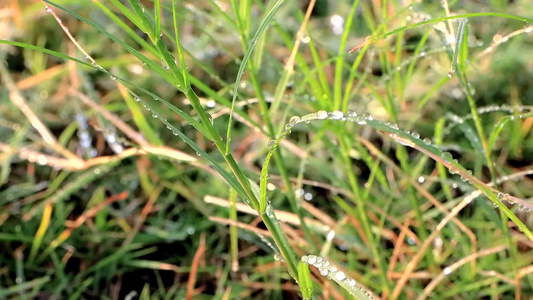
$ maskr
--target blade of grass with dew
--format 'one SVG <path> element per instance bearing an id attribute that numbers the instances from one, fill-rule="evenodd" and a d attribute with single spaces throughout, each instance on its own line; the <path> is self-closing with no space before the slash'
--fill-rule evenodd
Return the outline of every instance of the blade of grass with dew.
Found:
<path id="1" fill-rule="evenodd" d="M 128 108 L 132 115 L 133 120 L 143 134 L 153 145 L 158 146 L 162 145 L 162 142 L 155 133 L 154 129 L 150 125 L 144 116 L 141 110 L 137 105 L 136 101 L 134 101 L 132 96 L 126 89 L 123 85 L 119 84 L 118 83 L 118 87 L 121 95 L 128 107 Z"/>
<path id="2" fill-rule="evenodd" d="M 328 280 L 334 281 L 338 284 L 344 289 L 351 295 L 358 299 L 373 299 L 372 294 L 360 285 L 353 279 L 348 277 L 344 272 L 338 270 L 336 266 L 333 265 L 328 261 L 319 256 L 311 255 L 303 256 L 300 261 L 307 265 L 311 265 L 317 268 L 322 276 L 326 276 Z"/>
<path id="3" fill-rule="evenodd" d="M 148 103 L 143 100 L 139 97 L 134 94 L 140 101 L 144 105 L 153 113 L 158 117 L 157 119 L 167 126 L 173 133 L 173 134 L 178 136 L 194 150 L 209 161 L 212 165 L 229 184 L 242 196 L 247 194 L 242 187 L 238 182 L 236 177 L 229 173 L 215 160 L 202 149 L 193 141 L 189 138 L 181 131 L 179 130 L 172 124 L 165 119 L 161 117 L 157 110 Z M 146 91 L 148 93 L 152 96 L 156 96 L 150 92 Z M 160 99 L 157 101 L 165 101 Z M 173 106 L 170 106 L 171 110 Z"/>
<path id="4" fill-rule="evenodd" d="M 491 188 L 475 177 L 469 174 L 466 169 L 461 166 L 458 162 L 454 161 L 451 154 L 440 150 L 424 139 L 416 138 L 409 134 L 398 128 L 374 119 L 368 115 L 364 117 L 360 116 L 355 117 L 347 116 L 345 120 L 369 126 L 393 139 L 399 143 L 413 148 L 423 153 L 433 159 L 442 164 L 453 173 L 459 173 L 463 178 L 482 192 L 492 201 L 498 205 L 501 201 L 495 194 L 497 191 Z M 533 235 L 529 229 L 519 220 L 517 216 L 504 205 L 499 205 L 500 209 L 522 230 L 527 237 L 533 240 Z M 303 116 L 299 119 L 302 121 L 325 120 L 323 119 L 341 120 L 333 113 L 329 114 L 324 111 L 319 111 L 318 113 L 314 113 Z M 533 204 L 518 198 L 514 198 L 513 201 L 517 202 L 526 207 L 533 208 Z M 280 136 L 276 141 L 272 147 L 271 152 L 275 149 L 280 142 L 287 134 Z M 264 170 L 267 163 L 265 159 L 265 165 L 262 166 Z M 533 111 L 532 113 L 526 115 L 533 115 Z"/>

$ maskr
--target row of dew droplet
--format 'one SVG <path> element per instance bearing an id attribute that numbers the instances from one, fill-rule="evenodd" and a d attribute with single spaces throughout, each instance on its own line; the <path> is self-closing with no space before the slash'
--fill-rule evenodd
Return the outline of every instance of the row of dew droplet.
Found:
<path id="1" fill-rule="evenodd" d="M 513 106 L 505 104 L 501 105 L 491 105 L 477 108 L 477 112 L 479 115 L 491 113 L 496 112 L 501 112 L 511 114 L 519 113 L 515 116 L 510 116 L 511 120 L 515 120 L 515 117 L 519 119 L 524 119 L 528 117 L 533 111 L 533 106 L 527 106 L 517 105 Z M 449 112 L 444 115 L 451 123 L 443 130 L 443 134 L 449 134 L 453 128 L 473 118 L 471 113 L 464 115 L 466 116 L 461 117 L 455 114 Z"/>
<path id="2" fill-rule="evenodd" d="M 330 280 L 334 281 L 340 285 L 352 295 L 357 297 L 359 299 L 373 299 L 372 294 L 362 287 L 358 285 L 354 279 L 350 278 L 342 271 L 338 270 L 336 266 L 332 265 L 329 261 L 319 256 L 313 255 L 305 255 L 301 257 L 301 262 L 311 265 L 317 268 L 320 274 Z"/>
<path id="3" fill-rule="evenodd" d="M 397 124 L 393 122 L 388 122 L 384 123 L 374 119 L 371 115 L 367 114 L 360 115 L 356 112 L 351 110 L 344 113 L 340 111 L 327 112 L 321 109 L 320 111 L 302 116 L 303 117 L 295 116 L 291 117 L 278 139 L 269 141 L 269 152 L 264 164 L 261 176 L 264 181 L 268 180 L 268 172 L 264 172 L 268 167 L 269 159 L 273 151 L 275 151 L 281 140 L 291 133 L 293 127 L 302 122 L 308 124 L 314 120 L 323 120 L 327 119 L 353 122 L 362 125 L 369 125 L 375 129 L 384 132 L 400 144 L 416 148 L 420 147 L 437 155 L 443 160 L 448 163 L 447 169 L 453 175 L 459 174 L 462 181 L 474 185 L 470 180 L 474 178 L 471 170 L 467 170 L 459 164 L 450 152 L 442 151 L 433 145 L 431 139 L 427 138 L 421 139 L 419 132 L 412 132 L 408 130 L 401 130 Z M 529 213 L 533 208 L 533 204 L 505 193 L 501 193 L 496 192 L 499 202 L 506 202 L 512 205 L 519 203 L 519 210 L 523 210 Z M 496 110 L 494 107 L 489 109 L 485 108 L 485 111 Z M 503 110 L 510 108 L 503 106 Z M 496 207 L 499 203 L 494 203 Z"/>

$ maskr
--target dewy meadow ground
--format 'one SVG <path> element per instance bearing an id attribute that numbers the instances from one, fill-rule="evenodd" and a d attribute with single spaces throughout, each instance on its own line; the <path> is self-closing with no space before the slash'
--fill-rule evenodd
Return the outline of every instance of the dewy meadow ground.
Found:
<path id="1" fill-rule="evenodd" d="M 314 1 L 182 1 L 170 0 L 138 1 L 6 0 L 0 7 L 0 225 L 0 298 L 15 299 L 420 299 L 433 298 L 476 299 L 528 299 L 533 297 L 533 217 L 533 133 L 533 5 L 526 1 Z"/>

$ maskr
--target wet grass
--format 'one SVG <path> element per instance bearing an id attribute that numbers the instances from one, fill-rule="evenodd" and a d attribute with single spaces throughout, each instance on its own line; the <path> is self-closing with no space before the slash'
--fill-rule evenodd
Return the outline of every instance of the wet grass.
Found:
<path id="1" fill-rule="evenodd" d="M 532 6 L 524 2 L 492 1 L 484 7 L 476 2 L 419 3 L 407 6 L 385 0 L 376 6 L 364 1 L 307 1 L 303 4 L 283 1 L 131 1 L 46 1 L 8 2 L 0 21 L 7 29 L 0 37 L 2 90 L 0 112 L 0 298 L 175 299 L 267 299 L 419 298 L 528 298 L 533 296 L 531 269 L 533 173 L 531 37 Z"/>

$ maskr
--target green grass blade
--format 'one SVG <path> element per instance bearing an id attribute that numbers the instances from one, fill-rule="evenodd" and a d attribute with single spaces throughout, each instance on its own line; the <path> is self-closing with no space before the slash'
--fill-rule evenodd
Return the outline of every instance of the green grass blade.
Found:
<path id="1" fill-rule="evenodd" d="M 298 264 L 298 281 L 301 293 L 302 293 L 302 298 L 305 299 L 311 299 L 311 298 L 313 294 L 313 284 L 310 276 L 310 272 L 308 264 L 302 261 L 301 260 Z"/>
<path id="2" fill-rule="evenodd" d="M 231 107 L 230 114 L 230 118 L 228 123 L 227 132 L 226 151 L 229 151 L 230 147 L 231 137 L 231 131 L 233 124 L 233 115 L 235 108 L 235 103 L 237 99 L 239 85 L 243 75 L 248 62 L 255 47 L 257 43 L 258 38 L 261 36 L 268 26 L 268 25 L 285 1 L 283 0 L 277 0 L 277 1 L 272 8 L 267 14 L 252 38 L 250 44 L 247 48 L 240 66 L 238 71 L 233 90 L 233 94 Z"/>

